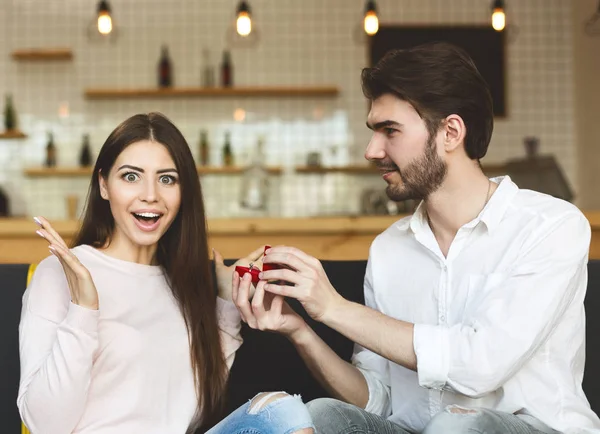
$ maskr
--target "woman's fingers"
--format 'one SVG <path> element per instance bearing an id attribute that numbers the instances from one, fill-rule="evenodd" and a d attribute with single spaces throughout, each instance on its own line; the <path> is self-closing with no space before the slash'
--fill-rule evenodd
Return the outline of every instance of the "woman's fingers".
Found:
<path id="1" fill-rule="evenodd" d="M 237 271 L 234 271 L 232 277 L 232 299 L 235 303 L 236 301 L 238 296 L 238 292 L 240 283 L 240 277 Z"/>
<path id="2" fill-rule="evenodd" d="M 43 217 L 35 217 L 34 220 L 41 228 L 51 235 L 54 241 L 62 246 L 67 249 L 69 248 L 62 238 L 54 229 L 47 219 Z"/>
<path id="3" fill-rule="evenodd" d="M 253 328 L 256 328 L 256 320 L 252 312 L 249 300 L 250 287 L 252 284 L 251 279 L 251 275 L 246 272 L 241 280 L 238 288 L 237 295 L 235 303 L 242 316 L 244 317 L 248 325 Z"/>
<path id="4" fill-rule="evenodd" d="M 265 315 L 264 298 L 265 293 L 264 288 L 264 281 L 259 281 L 257 286 L 251 303 L 252 311 L 259 324 L 260 324 Z"/>
<path id="5" fill-rule="evenodd" d="M 275 295 L 272 300 L 271 303 L 270 311 L 273 312 L 278 315 L 282 315 L 282 311 L 284 302 L 284 297 L 279 295 Z"/>

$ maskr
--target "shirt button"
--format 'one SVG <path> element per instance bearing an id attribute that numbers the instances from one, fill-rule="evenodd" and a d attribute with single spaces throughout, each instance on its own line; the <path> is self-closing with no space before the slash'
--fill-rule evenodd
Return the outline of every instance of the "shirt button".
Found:
<path id="1" fill-rule="evenodd" d="M 443 323 L 445 321 L 445 317 L 443 314 L 440 318 L 440 319 Z"/>

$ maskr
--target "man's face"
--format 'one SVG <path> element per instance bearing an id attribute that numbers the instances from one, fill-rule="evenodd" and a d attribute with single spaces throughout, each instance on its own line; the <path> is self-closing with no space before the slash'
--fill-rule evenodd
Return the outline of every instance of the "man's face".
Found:
<path id="1" fill-rule="evenodd" d="M 444 181 L 447 171 L 447 165 L 438 152 L 438 135 L 430 135 L 424 121 L 411 104 L 390 94 L 385 94 L 372 101 L 371 108 L 367 121 L 367 126 L 374 131 L 365 153 L 365 158 L 375 163 L 383 175 L 383 179 L 388 183 L 386 193 L 391 200 L 400 201 L 409 199 L 420 200 L 425 199 L 439 188 Z"/>

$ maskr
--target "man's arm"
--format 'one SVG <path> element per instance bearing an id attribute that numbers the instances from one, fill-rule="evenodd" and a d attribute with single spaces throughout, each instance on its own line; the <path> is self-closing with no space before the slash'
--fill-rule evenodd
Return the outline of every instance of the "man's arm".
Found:
<path id="1" fill-rule="evenodd" d="M 414 324 L 403 321 L 397 320 L 368 307 L 343 299 L 337 303 L 320 319 L 323 323 L 341 333 L 354 342 L 389 360 L 414 371 L 417 371 L 417 359 L 413 345 L 413 338 Z"/>
<path id="2" fill-rule="evenodd" d="M 312 318 L 328 325 L 359 344 L 392 361 L 418 372 L 420 385 L 427 388 L 446 389 L 471 397 L 479 397 L 497 389 L 523 365 L 552 332 L 577 293 L 585 288 L 585 270 L 590 238 L 589 224 L 579 211 L 558 221 L 548 222 L 518 260 L 506 278 L 492 289 L 486 290 L 477 307 L 465 321 L 450 326 L 433 324 L 412 324 L 390 318 L 376 311 L 344 300 L 331 285 L 317 260 L 294 248 L 278 247 L 268 251 L 265 260 L 286 265 L 296 271 L 285 269 L 264 272 L 261 278 L 289 281 L 296 286 L 265 285 L 265 291 L 298 299 Z"/>

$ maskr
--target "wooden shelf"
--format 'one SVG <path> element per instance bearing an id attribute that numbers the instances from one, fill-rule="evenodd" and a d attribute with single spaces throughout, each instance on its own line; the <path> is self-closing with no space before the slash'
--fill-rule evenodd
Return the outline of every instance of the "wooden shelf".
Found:
<path id="1" fill-rule="evenodd" d="M 241 166 L 225 167 L 213 166 L 198 166 L 197 168 L 199 175 L 222 175 L 241 174 L 248 168 Z M 267 172 L 271 175 L 280 175 L 283 171 L 281 167 L 268 167 Z"/>
<path id="2" fill-rule="evenodd" d="M 33 61 L 72 60 L 73 54 L 71 50 L 67 48 L 41 48 L 39 49 L 23 49 L 14 51 L 12 54 L 13 59 L 20 61 Z"/>
<path id="3" fill-rule="evenodd" d="M 334 167 L 300 166 L 295 168 L 296 173 L 311 174 L 341 173 L 348 174 L 353 174 L 378 175 L 379 173 L 376 167 L 370 166 L 346 166 Z"/>
<path id="4" fill-rule="evenodd" d="M 309 174 L 316 174 L 339 173 L 361 175 L 380 175 L 376 167 L 365 165 L 355 166 L 327 167 L 322 167 L 300 166 L 295 168 L 296 173 Z M 506 174 L 506 166 L 503 164 L 492 164 L 490 165 L 484 165 L 483 168 L 484 173 L 491 175 L 502 175 Z"/>
<path id="5" fill-rule="evenodd" d="M 91 176 L 93 168 L 91 167 L 86 168 L 78 167 L 55 167 L 53 168 L 39 167 L 26 168 L 24 172 L 27 177 L 84 177 Z M 244 173 L 245 167 L 210 167 L 198 166 L 197 168 L 199 175 L 232 175 Z M 282 172 L 282 168 L 278 167 L 270 167 L 267 169 L 270 175 L 280 175 Z"/>
<path id="6" fill-rule="evenodd" d="M 328 86 L 319 87 L 317 86 L 307 86 L 305 87 L 247 87 L 225 88 L 216 87 L 212 88 L 174 88 L 120 89 L 87 89 L 84 96 L 88 99 L 111 99 L 134 98 L 157 98 L 180 97 L 332 97 L 338 95 L 339 91 L 338 87 Z"/>
<path id="7" fill-rule="evenodd" d="M 0 139 L 23 139 L 27 137 L 24 133 L 18 130 L 8 130 L 0 134 Z"/>

